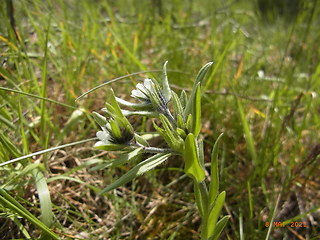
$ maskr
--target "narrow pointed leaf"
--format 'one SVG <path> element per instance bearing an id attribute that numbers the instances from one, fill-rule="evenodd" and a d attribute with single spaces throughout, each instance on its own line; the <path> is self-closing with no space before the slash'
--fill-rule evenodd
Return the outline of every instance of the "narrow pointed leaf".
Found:
<path id="1" fill-rule="evenodd" d="M 181 138 L 185 139 L 186 137 L 186 133 L 183 129 L 179 128 L 177 128 L 176 131 L 179 135 Z"/>
<path id="2" fill-rule="evenodd" d="M 192 127 L 191 132 L 197 137 L 200 131 L 201 127 L 201 98 L 200 83 L 199 83 L 196 88 L 196 92 L 195 92 L 193 104 L 192 109 L 192 117 L 193 115 Z"/>
<path id="3" fill-rule="evenodd" d="M 163 129 L 156 125 L 156 123 L 153 123 L 153 125 L 156 130 L 164 139 L 167 144 L 173 149 L 175 148 L 174 138 Z"/>
<path id="4" fill-rule="evenodd" d="M 202 140 L 200 141 L 199 142 L 197 147 L 198 149 L 197 153 L 198 151 L 198 153 L 200 165 L 204 168 L 205 168 L 204 161 L 204 151 L 203 140 Z"/>
<path id="5" fill-rule="evenodd" d="M 110 191 L 119 187 L 131 181 L 135 178 L 147 172 L 161 164 L 172 154 L 168 153 L 168 154 L 161 153 L 153 156 L 140 163 L 134 167 L 121 177 L 113 183 L 111 184 L 100 192 L 100 194 Z"/>
<path id="6" fill-rule="evenodd" d="M 182 115 L 183 113 L 183 109 L 182 105 L 178 96 L 175 92 L 172 91 L 172 98 L 173 108 L 175 116 Z"/>
<path id="7" fill-rule="evenodd" d="M 185 129 L 186 127 L 186 125 L 182 117 L 182 115 L 177 115 L 177 126 L 182 129 Z"/>
<path id="8" fill-rule="evenodd" d="M 170 141 L 170 145 L 168 141 L 168 143 L 170 147 L 179 152 L 182 152 L 183 146 L 183 140 L 179 135 L 173 128 L 171 124 L 167 118 L 162 114 L 160 114 L 160 118 L 165 132 L 164 132 L 168 139 L 169 137 Z"/>
<path id="9" fill-rule="evenodd" d="M 230 218 L 230 216 L 228 215 L 226 216 L 225 216 L 217 222 L 214 233 L 209 239 L 210 240 L 217 240 L 228 222 L 228 221 Z"/>
<path id="10" fill-rule="evenodd" d="M 167 102 L 170 101 L 171 97 L 171 91 L 168 81 L 166 66 L 168 62 L 169 61 L 166 61 L 163 66 L 163 70 L 162 87 L 162 92 L 164 96 L 165 97 Z"/>
<path id="11" fill-rule="evenodd" d="M 122 135 L 120 129 L 115 120 L 111 120 L 109 121 L 112 132 L 113 135 L 117 138 L 121 138 Z"/>
<path id="12" fill-rule="evenodd" d="M 124 117 L 119 106 L 115 96 L 114 93 L 113 89 L 111 87 L 110 92 L 109 94 L 108 92 L 108 102 L 112 107 L 113 105 L 114 111 L 114 112 L 119 118 Z"/>
<path id="13" fill-rule="evenodd" d="M 207 238 L 210 236 L 212 236 L 216 228 L 216 224 L 220 214 L 222 208 L 225 200 L 226 192 L 224 191 L 220 193 L 215 202 L 214 205 L 211 209 L 208 217 L 207 232 L 208 235 L 205 237 Z"/>
<path id="14" fill-rule="evenodd" d="M 210 62 L 208 63 L 201 68 L 196 77 L 196 82 L 195 80 L 194 86 L 195 86 L 199 83 L 203 84 L 203 79 L 204 81 L 205 76 L 210 68 L 213 64 L 213 62 Z"/>
<path id="15" fill-rule="evenodd" d="M 182 105 L 183 109 L 185 109 L 188 101 L 188 98 L 186 93 L 185 90 L 182 90 L 179 98 Z"/>
<path id="16" fill-rule="evenodd" d="M 144 146 L 149 146 L 149 143 L 141 136 L 135 133 L 134 135 L 136 142 Z"/>
<path id="17" fill-rule="evenodd" d="M 130 150 L 130 148 L 134 148 L 134 147 L 126 145 L 118 144 L 113 144 L 111 143 L 107 144 L 103 144 L 103 142 L 99 141 L 93 146 L 97 149 L 107 151 L 118 151 L 122 150 L 122 151 L 126 150 Z"/>
<path id="18" fill-rule="evenodd" d="M 187 103 L 184 114 L 184 117 L 187 117 L 192 111 L 193 102 L 194 96 L 196 92 L 198 84 L 200 84 L 201 85 L 203 81 L 206 74 L 213 63 L 214 62 L 210 62 L 206 64 L 206 65 L 201 68 L 196 78 L 195 83 L 194 83 L 192 92 L 188 102 Z"/>
<path id="19" fill-rule="evenodd" d="M 213 147 L 211 158 L 211 180 L 209 188 L 209 204 L 213 204 L 213 203 L 217 196 L 219 189 L 219 181 L 218 162 L 218 153 L 219 143 L 223 135 L 223 134 L 224 133 L 220 134 L 215 143 Z"/>
<path id="20" fill-rule="evenodd" d="M 127 154 L 125 154 L 116 159 L 112 161 L 102 163 L 89 169 L 89 171 L 95 171 L 104 169 L 110 167 L 117 167 L 125 164 L 137 158 L 142 152 L 143 148 L 138 148 L 134 150 Z"/>
<path id="21" fill-rule="evenodd" d="M 193 131 L 192 130 L 193 117 L 192 114 L 189 114 L 186 120 L 186 127 L 189 132 Z"/>
<path id="22" fill-rule="evenodd" d="M 108 101 L 110 102 L 106 103 L 106 108 L 114 115 L 116 115 L 112 117 L 117 118 L 118 123 L 121 123 L 123 128 L 124 127 L 129 126 L 132 132 L 133 132 L 133 128 L 130 123 L 127 119 L 123 114 L 122 111 L 119 106 L 113 91 L 114 90 L 110 89 L 109 97 Z"/>

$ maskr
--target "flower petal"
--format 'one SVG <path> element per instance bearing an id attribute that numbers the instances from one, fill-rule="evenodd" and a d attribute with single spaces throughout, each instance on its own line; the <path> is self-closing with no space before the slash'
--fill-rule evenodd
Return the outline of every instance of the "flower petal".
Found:
<path id="1" fill-rule="evenodd" d="M 95 143 L 94 146 L 95 147 L 104 146 L 108 144 L 109 143 L 107 143 L 103 141 L 99 141 Z"/>
<path id="2" fill-rule="evenodd" d="M 144 87 L 150 91 L 153 91 L 153 83 L 151 79 L 145 79 L 144 82 Z"/>
<path id="3" fill-rule="evenodd" d="M 137 98 L 141 98 L 146 99 L 147 98 L 145 94 L 138 90 L 132 90 L 131 95 L 132 97 Z"/>
<path id="4" fill-rule="evenodd" d="M 137 90 L 142 92 L 146 92 L 145 86 L 143 84 L 139 83 L 136 85 L 136 88 Z"/>
<path id="5" fill-rule="evenodd" d="M 111 136 L 104 131 L 98 131 L 96 134 L 96 136 L 100 139 L 98 140 L 104 141 L 108 141 L 108 140 L 110 137 Z"/>

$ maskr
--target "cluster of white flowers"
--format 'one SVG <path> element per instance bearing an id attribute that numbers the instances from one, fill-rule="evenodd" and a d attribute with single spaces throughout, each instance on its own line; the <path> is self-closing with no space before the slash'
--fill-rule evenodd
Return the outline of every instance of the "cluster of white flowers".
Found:
<path id="1" fill-rule="evenodd" d="M 147 78 L 143 83 L 138 83 L 135 89 L 131 91 L 131 96 L 135 99 L 139 101 L 139 103 L 133 103 L 117 98 L 113 95 L 116 102 L 127 107 L 135 109 L 134 111 L 124 110 L 119 108 L 119 105 L 116 110 L 112 107 L 101 109 L 109 115 L 108 119 L 96 113 L 95 114 L 96 119 L 100 126 L 102 130 L 97 132 L 96 135 L 99 140 L 95 145 L 95 147 L 99 147 L 109 145 L 121 144 L 126 145 L 130 143 L 133 138 L 134 134 L 132 130 L 127 129 L 126 125 L 131 125 L 128 121 L 125 116 L 136 114 L 138 115 L 151 116 L 151 115 L 156 116 L 159 114 L 163 114 L 169 118 L 173 122 L 175 122 L 167 106 L 168 102 L 163 93 L 163 89 L 160 88 L 159 84 L 151 79 Z M 113 114 L 109 111 L 116 111 Z M 113 117 L 115 113 L 118 117 Z"/>

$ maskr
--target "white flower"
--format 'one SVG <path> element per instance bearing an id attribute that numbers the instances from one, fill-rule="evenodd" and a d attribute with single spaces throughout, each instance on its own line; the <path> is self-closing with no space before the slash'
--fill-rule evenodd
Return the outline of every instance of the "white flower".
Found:
<path id="1" fill-rule="evenodd" d="M 259 70 L 257 73 L 259 78 L 264 78 L 265 76 L 265 72 L 263 70 Z"/>
<path id="2" fill-rule="evenodd" d="M 137 85 L 135 90 L 132 90 L 131 95 L 133 97 L 141 101 L 146 102 L 150 102 L 150 92 L 154 92 L 155 90 L 154 91 L 155 86 L 151 79 L 145 79 L 143 84 L 139 83 Z"/>
<path id="3" fill-rule="evenodd" d="M 97 147 L 97 146 L 101 146 L 111 144 L 111 140 L 112 138 L 110 134 L 105 130 L 101 131 L 98 131 L 96 134 L 96 135 L 99 140 L 94 146 Z"/>

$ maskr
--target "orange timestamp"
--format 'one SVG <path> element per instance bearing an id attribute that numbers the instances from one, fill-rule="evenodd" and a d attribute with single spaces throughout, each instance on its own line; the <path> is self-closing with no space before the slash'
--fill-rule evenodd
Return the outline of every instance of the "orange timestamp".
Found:
<path id="1" fill-rule="evenodd" d="M 307 228 L 307 222 L 303 221 L 294 221 L 287 223 L 289 222 L 284 222 L 274 221 L 276 222 L 272 222 L 272 226 L 277 228 L 284 227 L 289 226 L 287 227 L 295 228 L 299 228 L 303 227 Z M 270 222 L 266 222 L 265 225 L 265 227 L 269 227 L 270 226 Z"/>

